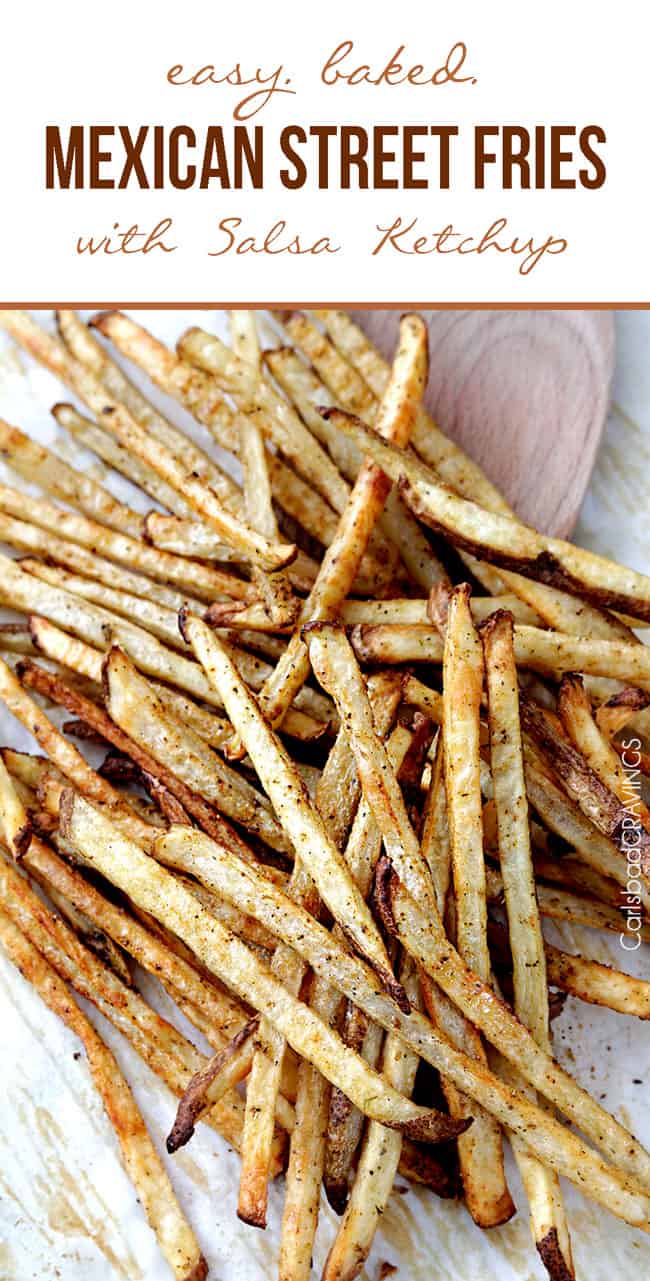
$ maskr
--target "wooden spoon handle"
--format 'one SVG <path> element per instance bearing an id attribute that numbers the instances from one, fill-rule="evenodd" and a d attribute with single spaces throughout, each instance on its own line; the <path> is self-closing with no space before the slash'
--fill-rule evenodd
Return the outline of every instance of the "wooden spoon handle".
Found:
<path id="1" fill-rule="evenodd" d="M 431 368 L 426 404 L 437 423 L 485 469 L 523 519 L 549 534 L 568 535 L 575 523 L 589 480 L 605 420 L 614 361 L 614 326 L 612 312 L 571 310 L 554 311 L 532 310 L 474 311 L 428 311 Z M 399 313 L 377 311 L 355 313 L 358 322 L 389 357 L 394 347 Z"/>

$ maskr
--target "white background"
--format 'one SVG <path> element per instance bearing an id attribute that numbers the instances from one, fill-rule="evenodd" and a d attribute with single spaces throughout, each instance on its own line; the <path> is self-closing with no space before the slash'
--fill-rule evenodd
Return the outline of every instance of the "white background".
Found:
<path id="1" fill-rule="evenodd" d="M 325 6 L 251 0 L 226 6 L 200 0 L 150 3 L 116 0 L 106 7 L 70 0 L 55 5 L 34 0 L 12 7 L 3 31 L 0 128 L 3 197 L 0 207 L 0 291 L 5 302 L 340 302 L 549 301 L 642 301 L 650 297 L 647 233 L 647 45 L 644 7 L 636 0 L 619 0 L 614 6 L 586 0 L 552 0 L 537 8 L 503 0 L 497 6 L 463 0 L 450 6 L 378 1 L 372 5 L 329 0 Z M 297 95 L 272 102 L 252 121 L 266 127 L 268 165 L 264 191 L 48 191 L 44 184 L 44 125 L 77 123 L 231 125 L 236 91 L 223 87 L 171 87 L 165 73 L 176 62 L 194 68 L 211 61 L 224 73 L 239 59 L 245 67 L 270 69 L 283 62 Z M 286 123 L 458 123 L 461 128 L 453 190 L 446 192 L 285 191 L 274 177 L 274 137 Z M 601 124 L 607 132 L 607 183 L 598 191 L 474 192 L 471 187 L 471 125 L 481 123 Z M 510 255 L 426 257 L 369 256 L 378 224 L 391 223 L 396 215 L 417 216 L 423 235 L 452 222 L 459 231 L 480 235 L 497 216 L 507 216 L 512 233 L 541 240 L 552 234 L 568 238 L 568 252 L 544 260 L 525 278 Z M 433 72 L 456 40 L 465 40 L 476 86 L 325 88 L 318 79 L 321 66 L 340 40 L 353 39 L 358 60 L 380 70 L 401 43 L 406 45 L 405 62 L 420 62 Z M 345 247 L 337 256 L 301 257 L 254 255 L 208 258 L 218 219 L 240 215 L 249 231 L 261 235 L 281 216 L 309 239 L 328 233 Z M 147 256 L 76 256 L 76 238 L 137 222 L 148 229 L 164 216 L 173 216 L 179 250 Z"/>

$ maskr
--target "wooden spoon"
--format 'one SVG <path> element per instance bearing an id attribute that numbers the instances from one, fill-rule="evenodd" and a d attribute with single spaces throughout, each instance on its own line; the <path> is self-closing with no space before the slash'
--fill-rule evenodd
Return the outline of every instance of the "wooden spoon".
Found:
<path id="1" fill-rule="evenodd" d="M 430 375 L 426 404 L 437 424 L 479 462 L 524 520 L 545 532 L 566 537 L 574 527 L 589 480 L 606 417 L 615 350 L 614 326 L 612 312 L 569 310 L 473 311 L 427 311 L 430 340 Z M 355 313 L 355 317 L 387 356 L 394 350 L 399 312 L 373 311 Z"/>

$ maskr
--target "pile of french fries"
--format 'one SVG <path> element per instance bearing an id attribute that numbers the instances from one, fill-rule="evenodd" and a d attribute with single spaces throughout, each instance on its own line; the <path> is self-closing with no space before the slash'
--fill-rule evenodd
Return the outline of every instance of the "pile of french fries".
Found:
<path id="1" fill-rule="evenodd" d="M 427 379 L 426 327 L 418 316 L 403 316 L 395 358 L 389 366 L 347 314 L 327 311 L 269 316 L 286 344 L 263 350 L 255 312 L 231 314 L 231 345 L 194 328 L 171 351 L 126 314 L 102 313 L 87 326 L 71 310 L 57 313 L 58 336 L 21 311 L 4 311 L 0 321 L 17 344 L 57 376 L 75 400 L 52 408 L 61 430 L 152 501 L 146 516 L 16 428 L 0 421 L 1 457 L 31 488 L 0 484 L 0 539 L 14 554 L 0 554 L 0 603 L 17 614 L 0 628 L 0 699 L 42 749 L 38 755 L 3 747 L 0 756 L 0 940 L 10 959 L 80 1039 L 139 1198 L 175 1278 L 196 1281 L 208 1275 L 204 1257 L 116 1062 L 74 997 L 84 996 L 112 1022 L 179 1099 L 169 1123 L 169 1153 L 190 1141 L 197 1125 L 209 1124 L 241 1155 L 238 1215 L 246 1223 L 264 1229 L 270 1180 L 284 1177 L 285 1197 L 279 1261 L 280 1281 L 308 1281 L 323 1190 L 341 1220 L 322 1275 L 325 1281 L 351 1281 L 362 1270 L 398 1173 L 443 1197 L 461 1197 L 478 1228 L 497 1227 L 515 1214 L 504 1166 L 504 1138 L 511 1143 L 527 1197 L 533 1242 L 552 1281 L 575 1276 L 560 1176 L 634 1227 L 650 1232 L 650 1154 L 553 1058 L 551 1022 L 567 994 L 631 1017 L 650 1018 L 650 983 L 550 944 L 542 920 L 569 921 L 643 941 L 650 939 L 650 811 L 630 782 L 623 743 L 630 734 L 639 741 L 637 772 L 649 771 L 650 652 L 634 630 L 650 623 L 650 578 L 523 525 L 485 476 L 432 422 L 421 405 Z M 195 1044 L 156 1013 L 137 988 L 141 969 L 153 974 L 199 1034 Z M 196 420 L 191 438 L 154 406 L 127 376 L 129 361 Z M 104 763 L 94 770 L 80 748 L 101 744 Z"/>

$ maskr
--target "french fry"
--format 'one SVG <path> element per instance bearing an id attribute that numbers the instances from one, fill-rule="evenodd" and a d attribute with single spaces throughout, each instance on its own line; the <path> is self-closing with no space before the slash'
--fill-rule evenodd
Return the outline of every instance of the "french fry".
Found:
<path id="1" fill-rule="evenodd" d="M 339 429 L 349 434 L 399 485 L 401 492 L 414 514 L 436 532 L 444 534 L 455 545 L 490 562 L 586 599 L 597 606 L 617 610 L 642 621 L 650 621 L 650 582 L 646 576 L 556 538 L 541 535 L 509 516 L 491 511 L 452 492 L 412 455 L 380 441 L 372 430 L 333 411 L 328 411 Z"/>
<path id="2" fill-rule="evenodd" d="M 537 883 L 537 896 L 539 910 L 542 916 L 557 920 L 570 922 L 593 928 L 612 932 L 623 938 L 627 932 L 634 941 L 637 932 L 628 930 L 627 922 L 620 908 L 597 901 L 581 893 L 575 893 L 560 887 Z M 488 900 L 497 902 L 501 899 L 503 890 L 500 875 L 492 873 L 488 878 Z M 642 941 L 650 942 L 650 927 L 646 924 L 641 924 L 638 934 Z"/>
<path id="3" fill-rule="evenodd" d="M 613 880 L 625 891 L 627 886 L 628 874 L 626 865 L 614 843 L 595 828 L 578 806 L 542 767 L 545 762 L 527 743 L 525 747 L 526 759 L 525 764 L 526 784 L 529 801 L 549 829 L 564 840 L 573 848 L 576 857 L 585 864 L 585 869 L 592 869 L 595 873 Z M 646 911 L 650 911 L 650 894 L 642 885 L 640 891 L 641 899 Z"/>
<path id="4" fill-rule="evenodd" d="M 206 913 L 174 878 L 125 839 L 82 798 L 69 792 L 65 800 L 62 822 L 63 831 L 87 861 L 121 887 L 129 886 L 129 896 L 144 910 L 162 918 L 230 988 L 266 1014 L 298 1053 L 312 1062 L 334 1083 L 342 1087 L 365 1112 L 388 1125 L 403 1128 L 409 1137 L 437 1141 L 458 1131 L 455 1125 L 437 1112 L 412 1104 L 369 1069 L 303 1003 L 290 996 L 249 949 Z"/>
<path id="5" fill-rule="evenodd" d="M 242 411 L 238 418 L 240 441 L 239 453 L 243 469 L 244 507 L 248 523 L 271 541 L 278 541 L 278 528 L 272 505 L 272 497 L 263 436 L 255 413 L 256 405 L 255 388 L 260 376 L 261 356 L 254 312 L 233 310 L 230 314 L 230 326 L 234 354 L 250 372 L 250 387 L 243 393 L 240 407 Z M 271 620 L 281 625 L 288 625 L 295 621 L 300 604 L 293 595 L 289 578 L 281 570 L 275 575 L 266 575 L 254 569 L 253 578 L 267 607 Z"/>
<path id="6" fill-rule="evenodd" d="M 487 924 L 480 774 L 480 711 L 483 682 L 483 658 L 480 643 L 474 627 L 469 606 L 470 588 L 465 585 L 453 589 L 450 599 L 443 658 L 443 701 L 445 780 L 450 833 L 458 950 L 468 965 L 489 983 L 490 965 L 487 944 Z"/>
<path id="7" fill-rule="evenodd" d="M 22 859 L 30 844 L 32 834 L 31 823 L 23 803 L 2 758 L 0 758 L 0 825 L 11 854 L 18 862 Z"/>
<path id="8" fill-rule="evenodd" d="M 91 477 L 73 468 L 57 455 L 0 418 L 0 452 L 9 466 L 29 482 L 38 484 L 42 489 L 83 512 L 92 519 L 134 539 L 140 539 L 142 530 L 142 516 L 119 501 L 105 488 Z"/>
<path id="9" fill-rule="evenodd" d="M 484 624 L 481 635 L 484 652 L 490 735 L 490 754 L 500 858 L 513 963 L 514 1010 L 541 1047 L 550 1055 L 549 1012 L 545 951 L 537 903 L 531 848 L 520 724 L 518 685 L 514 654 L 512 615 L 499 611 Z M 532 1236 L 542 1260 L 547 1261 L 551 1241 L 561 1259 L 547 1265 L 551 1278 L 574 1274 L 570 1238 L 558 1177 L 532 1158 L 517 1138 L 512 1141 L 529 1203 Z"/>
<path id="10" fill-rule="evenodd" d="M 630 774 L 625 769 L 616 752 L 602 732 L 592 715 L 591 705 L 581 677 L 575 673 L 564 675 L 558 693 L 558 711 L 565 729 L 575 748 L 579 751 L 607 788 L 614 793 L 626 810 L 643 825 L 646 830 L 650 830 L 650 813 Z"/>
<path id="11" fill-rule="evenodd" d="M 138 680 L 137 675 L 125 656 L 113 649 L 107 657 L 104 671 L 107 685 L 110 716 L 67 686 L 60 679 L 28 660 L 21 673 L 25 685 L 64 705 L 72 713 L 81 717 L 119 750 L 137 761 L 138 765 L 170 791 L 188 813 L 192 814 L 210 833 L 246 858 L 252 857 L 249 849 L 236 832 L 211 803 L 173 772 L 169 765 L 169 753 L 164 749 L 174 738 L 174 726 L 161 714 L 155 695 L 148 694 L 145 683 Z M 145 746 L 123 731 L 120 722 L 127 718 L 121 709 L 119 721 L 115 715 L 118 699 L 122 705 L 128 698 L 129 679 L 140 695 L 141 725 L 148 710 L 153 723 L 142 736 Z M 225 780 L 219 789 L 222 809 L 236 809 L 242 814 Z M 156 743 L 156 731 L 162 741 L 155 748 L 163 759 L 159 760 L 150 753 L 150 746 Z M 134 718 L 128 717 L 128 724 L 134 728 Z M 227 797 L 225 807 L 222 800 L 225 793 Z M 215 768 L 219 761 L 215 756 Z"/>
<path id="12" fill-rule="evenodd" d="M 371 533 L 389 490 L 380 472 L 372 464 L 364 462 L 342 516 L 336 537 L 327 550 L 314 586 L 301 609 L 300 624 L 334 618 L 352 586 Z M 412 316 L 402 320 L 401 341 L 391 380 L 377 417 L 379 430 L 391 439 L 407 439 L 417 403 L 426 379 L 427 355 L 423 329 Z M 264 712 L 274 726 L 278 726 L 309 673 L 309 659 L 306 644 L 297 630 L 260 696 Z"/>
<path id="13" fill-rule="evenodd" d="M 243 580 L 233 575 L 198 562 L 153 549 L 145 543 L 111 529 L 75 512 L 69 512 L 41 499 L 35 499 L 6 485 L 0 485 L 0 509 L 6 517 L 13 517 L 13 526 L 6 522 L 1 530 L 4 541 L 14 541 L 7 536 L 14 531 L 17 540 L 19 531 L 25 540 L 29 537 L 26 516 L 33 527 L 47 532 L 47 538 L 41 535 L 43 552 L 51 545 L 50 533 L 60 542 L 70 542 L 155 579 L 188 588 L 200 598 L 209 602 L 232 591 L 235 598 L 245 602 L 255 598 L 255 590 Z M 34 532 L 29 543 L 25 541 L 21 545 L 39 550 Z"/>
<path id="14" fill-rule="evenodd" d="M 368 909 L 353 881 L 317 810 L 311 805 L 302 782 L 280 741 L 265 721 L 254 699 L 246 688 L 217 638 L 203 621 L 186 616 L 182 623 L 186 638 L 194 649 L 210 680 L 219 691 L 229 716 L 255 766 L 261 782 L 291 842 L 312 877 L 321 897 L 357 948 L 370 959 L 382 981 L 398 1002 L 404 1000 L 400 987 L 392 975 L 388 955 Z"/>
<path id="15" fill-rule="evenodd" d="M 165 682 L 174 685 L 215 707 L 222 708 L 222 702 L 204 675 L 199 665 L 165 646 L 149 633 L 104 609 L 52 586 L 22 571 L 14 561 L 0 555 L 0 601 L 42 616 L 83 639 L 88 644 L 103 651 L 113 642 L 126 651 L 140 670 Z M 288 713 L 284 727 L 288 733 L 307 740 L 321 736 L 324 730 L 323 724 L 295 707 Z M 259 664 L 249 664 L 249 672 L 254 665 L 259 672 Z"/>
<path id="16" fill-rule="evenodd" d="M 72 405 L 65 403 L 56 403 L 51 411 L 57 423 L 85 448 L 92 452 L 106 464 L 122 475 L 160 505 L 180 518 L 187 518 L 190 514 L 190 509 L 180 496 L 148 467 L 122 447 L 112 436 L 92 420 L 79 413 Z"/>
<path id="17" fill-rule="evenodd" d="M 323 1272 L 323 1281 L 352 1281 L 367 1259 L 380 1218 L 387 1204 L 399 1163 L 401 1148 L 401 1136 L 371 1121 L 367 1129 L 349 1202 Z M 405 1094 L 412 1093 L 419 1057 L 406 1050 L 398 1036 L 388 1036 L 384 1050 L 382 1071 L 391 1084 Z M 417 972 L 409 957 L 402 964 L 400 975 L 413 1006 L 417 1006 L 418 996 Z"/>
<path id="18" fill-rule="evenodd" d="M 36 839 L 30 845 L 25 866 L 40 883 L 64 896 L 69 903 L 146 970 L 159 978 L 162 983 L 190 1002 L 228 1039 L 235 1035 L 246 1022 L 246 1014 L 241 1006 L 202 976 L 198 969 L 166 947 L 162 940 L 140 923 L 123 908 L 116 905 L 42 841 Z"/>
<path id="19" fill-rule="evenodd" d="M 142 1056 L 176 1093 L 182 1094 L 189 1079 L 204 1064 L 204 1058 L 186 1038 L 151 1008 L 135 989 L 127 987 L 90 951 L 83 945 L 66 923 L 47 908 L 28 885 L 4 860 L 0 860 L 0 902 L 20 929 L 26 934 L 62 978 L 69 982 L 76 991 L 90 1001 L 123 1032 Z M 237 1093 L 232 1092 L 222 1098 L 210 1112 L 209 1120 L 235 1147 L 239 1146 L 241 1135 L 242 1105 Z"/>
<path id="20" fill-rule="evenodd" d="M 131 1091 L 113 1055 L 77 1005 L 71 999 L 65 986 L 45 959 L 4 912 L 0 910 L 0 940 L 9 957 L 46 1003 L 78 1037 L 84 1048 L 90 1072 L 118 1140 L 124 1165 L 148 1220 L 156 1234 L 161 1251 L 178 1281 L 203 1281 L 207 1276 L 207 1265 L 194 1234 L 177 1201 L 170 1181 L 151 1139 Z"/>
<path id="21" fill-rule="evenodd" d="M 650 835 L 641 824 L 637 816 L 626 808 L 578 751 L 556 732 L 539 707 L 527 696 L 521 695 L 522 725 L 537 745 L 546 763 L 561 781 L 565 789 L 598 830 L 613 842 L 624 862 L 633 848 L 635 860 L 639 865 L 642 877 L 647 878 L 650 873 Z"/>
<path id="22" fill-rule="evenodd" d="M 154 830 L 150 825 L 142 821 L 136 813 L 116 791 L 90 767 L 74 746 L 66 740 L 22 686 L 12 671 L 0 659 L 0 697 L 10 712 L 36 739 L 45 752 L 67 778 L 87 796 L 109 808 L 117 821 L 126 826 L 131 836 L 145 848 L 149 848 Z"/>
<path id="23" fill-rule="evenodd" d="M 427 600 L 412 599 L 358 600 L 344 601 L 339 614 L 339 619 L 346 626 L 387 624 L 428 625 L 429 620 Z M 539 624 L 539 615 L 523 603 L 514 595 L 504 595 L 497 597 L 472 597 L 469 602 L 473 620 L 478 623 L 483 621 L 498 609 L 505 609 L 511 612 L 516 621 L 535 626 Z"/>
<path id="24" fill-rule="evenodd" d="M 256 417 L 263 432 L 268 435 L 278 450 L 307 481 L 339 511 L 343 510 L 347 499 L 347 487 L 335 465 L 284 399 L 259 374 L 251 390 L 248 368 L 217 338 L 197 328 L 186 331 L 177 346 L 180 357 L 213 377 L 222 390 L 227 392 L 239 408 L 245 406 L 252 390 L 255 399 Z"/>
<path id="25" fill-rule="evenodd" d="M 325 624 L 309 631 L 310 657 L 318 678 L 336 700 L 350 739 L 363 791 L 381 832 L 386 850 L 419 902 L 435 913 L 434 889 L 430 873 L 405 810 L 400 789 L 382 745 L 377 740 L 364 693 L 363 682 L 347 641 L 341 631 Z M 473 1215 L 485 1224 L 504 1221 L 512 1214 L 512 1204 L 504 1179 L 498 1127 L 491 1118 L 481 1115 L 472 1127 L 472 1139 L 460 1137 L 466 1195 Z M 484 1060 L 484 1053 L 477 1037 L 456 1020 L 462 1048 Z M 461 1119 L 470 1113 L 456 1092 L 453 1096 L 453 1111 Z M 438 1004 L 436 1018 L 449 1036 L 450 1021 Z"/>
<path id="26" fill-rule="evenodd" d="M 583 956 L 574 956 L 546 942 L 546 954 L 547 976 L 550 984 L 586 1002 L 603 1006 L 628 1016 L 643 1019 L 650 1019 L 650 983 Z"/>
<path id="27" fill-rule="evenodd" d="M 291 545 L 272 544 L 249 529 L 222 504 L 213 487 L 193 474 L 185 459 L 181 460 L 159 440 L 154 441 L 119 401 L 113 398 L 95 375 L 69 355 L 63 345 L 40 329 L 26 313 L 4 311 L 0 316 L 0 321 L 13 337 L 71 388 L 126 449 L 132 450 L 141 461 L 153 469 L 184 498 L 188 505 L 220 533 L 226 542 L 239 549 L 245 557 L 269 569 L 280 568 L 292 560 L 296 549 Z"/>
<path id="28" fill-rule="evenodd" d="M 278 351 L 265 353 L 265 360 L 277 380 L 290 398 L 307 425 L 327 449 L 346 479 L 354 483 L 363 462 L 363 457 L 357 449 L 332 429 L 326 419 L 320 414 L 320 409 L 334 404 L 329 392 L 311 370 L 288 349 Z M 414 581 L 427 592 L 433 583 L 446 577 L 443 567 L 433 554 L 427 538 L 392 488 L 378 522 L 379 526 L 401 558 Z M 341 407 L 350 409 L 350 402 L 342 396 Z M 371 419 L 375 416 L 377 405 L 373 405 Z"/>
<path id="29" fill-rule="evenodd" d="M 460 985 L 473 1005 L 476 1021 L 492 1025 L 490 1035 L 503 1046 L 510 1042 L 509 1053 L 517 1055 L 517 1064 L 583 1129 L 630 1174 L 623 1176 L 593 1157 L 594 1153 L 517 1091 L 507 1088 L 488 1072 L 439 1037 L 431 1025 L 415 1011 L 405 1015 L 383 991 L 370 969 L 361 961 L 339 948 L 322 926 L 241 862 L 226 855 L 218 863 L 224 892 L 244 910 L 252 912 L 280 934 L 307 958 L 312 966 L 365 1010 L 369 1017 L 402 1037 L 405 1043 L 455 1081 L 463 1091 L 485 1105 L 510 1128 L 519 1131 L 532 1151 L 551 1167 L 586 1185 L 586 1172 L 589 1168 L 589 1192 L 597 1199 L 605 1196 L 611 1205 L 614 1186 L 618 1187 L 615 1203 L 624 1208 L 619 1198 L 622 1187 L 639 1192 L 634 1175 L 646 1182 L 649 1161 L 639 1144 L 557 1065 L 543 1054 L 504 1004 L 472 974 Z M 159 838 L 159 853 L 177 841 L 188 839 L 183 828 Z M 418 938 L 423 915 L 409 899 L 410 920 L 416 921 Z M 442 955 L 448 958 L 453 949 L 441 931 L 439 945 Z M 112 862 L 104 847 L 93 852 L 93 861 Z M 435 981 L 449 986 L 443 967 Z M 429 940 L 431 926 L 427 924 L 423 931 Z M 400 931 L 406 932 L 400 909 Z M 91 807 L 85 806 L 82 813 L 92 815 Z M 111 841 L 123 844 L 116 833 Z M 78 811 L 84 803 L 78 800 L 75 804 Z M 208 839 L 197 834 L 198 842 Z M 112 879 L 117 875 L 113 864 Z"/>
<path id="30" fill-rule="evenodd" d="M 645 710 L 650 703 L 650 694 L 634 687 L 627 687 L 616 692 L 600 705 L 596 711 L 595 718 L 599 727 L 608 738 L 612 737 L 626 726 L 629 721 L 637 712 Z"/>

